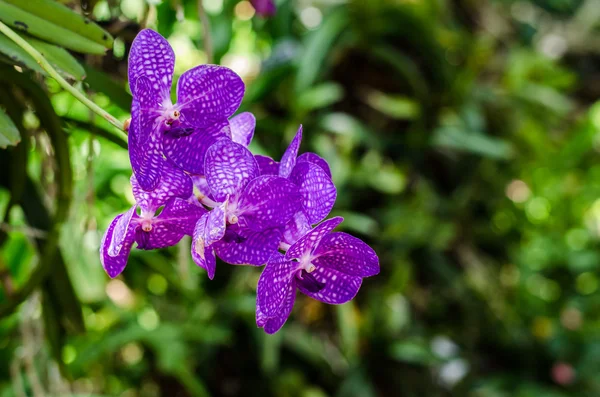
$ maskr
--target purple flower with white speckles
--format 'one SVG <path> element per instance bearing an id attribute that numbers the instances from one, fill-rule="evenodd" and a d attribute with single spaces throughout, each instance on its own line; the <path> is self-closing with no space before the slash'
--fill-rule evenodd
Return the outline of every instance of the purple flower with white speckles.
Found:
<path id="1" fill-rule="evenodd" d="M 129 151 L 133 174 L 131 182 L 136 204 L 112 221 L 102 240 L 100 254 L 102 265 L 111 278 L 123 272 L 134 242 L 138 249 L 148 250 L 176 245 L 185 234 L 193 236 L 191 251 L 193 260 L 206 270 L 210 279 L 214 277 L 217 257 L 230 264 L 266 265 L 258 283 L 256 323 L 268 333 L 278 332 L 290 315 L 297 290 L 320 301 L 332 304 L 345 303 L 355 296 L 364 278 L 379 273 L 379 261 L 374 251 L 362 241 L 345 233 L 331 231 L 343 220 L 339 217 L 327 220 L 312 229 L 330 213 L 337 194 L 327 162 L 314 153 L 298 154 L 302 136 L 302 125 L 279 162 L 265 156 L 255 156 L 247 149 L 253 137 L 257 119 L 250 113 L 242 113 L 232 117 L 242 99 L 245 84 L 229 69 L 214 65 L 202 65 L 187 71 L 177 82 L 177 104 L 172 104 L 170 94 L 175 55 L 167 41 L 155 31 L 143 30 L 134 40 L 129 59 L 129 83 L 133 94 L 132 117 L 129 132 Z M 273 15 L 275 8 L 273 0 L 251 0 L 258 15 Z M 213 209 L 208 212 L 201 204 Z"/>
<path id="2" fill-rule="evenodd" d="M 192 133 L 176 134 L 166 134 L 163 141 L 164 153 L 172 162 L 182 169 L 193 174 L 200 175 L 205 174 L 204 164 L 206 152 L 216 141 L 223 138 L 227 138 L 247 147 L 251 141 L 254 133 L 255 125 L 255 118 L 250 112 L 245 112 L 237 115 L 228 120 L 222 120 L 205 128 L 197 129 L 191 129 Z"/>
<path id="3" fill-rule="evenodd" d="M 231 137 L 233 141 L 242 145 L 248 147 L 253 137 L 256 125 L 256 118 L 252 113 L 248 112 L 243 112 L 231 118 L 229 122 L 231 133 Z"/>
<path id="4" fill-rule="evenodd" d="M 263 265 L 277 249 L 284 225 L 300 208 L 300 199 L 298 187 L 285 178 L 272 175 L 259 176 L 259 168 L 251 152 L 242 145 L 227 139 L 221 139 L 208 149 L 205 160 L 206 182 L 214 208 L 197 222 L 193 236 L 191 255 L 197 264 L 206 269 L 210 278 L 214 278 L 215 264 L 215 253 L 229 264 Z"/>
<path id="5" fill-rule="evenodd" d="M 188 200 L 192 194 L 192 182 L 189 176 L 169 163 L 164 163 L 161 181 L 156 189 L 149 192 L 142 189 L 134 175 L 131 179 L 132 188 L 136 203 L 126 213 L 118 215 L 111 223 L 102 240 L 100 251 L 101 262 L 108 275 L 113 278 L 120 274 L 125 268 L 130 251 L 135 241 L 138 249 L 147 250 L 167 247 L 177 244 L 185 234 L 191 235 L 197 220 L 206 212 L 204 208 Z M 136 212 L 139 207 L 140 215 Z M 157 214 L 162 206 L 162 211 Z"/>
<path id="6" fill-rule="evenodd" d="M 286 150 L 279 163 L 266 156 L 255 156 L 262 175 L 278 175 L 288 179 L 298 186 L 302 199 L 302 216 L 296 216 L 285 229 L 284 241 L 288 244 L 292 244 L 303 235 L 306 229 L 322 220 L 329 214 L 335 203 L 337 192 L 331 177 L 330 169 L 326 161 L 314 153 L 304 153 L 298 157 L 298 153 L 302 137 L 302 125 Z"/>
<path id="7" fill-rule="evenodd" d="M 131 123 L 129 129 L 129 151 L 132 168 L 142 189 L 149 191 L 154 190 L 160 181 L 162 166 L 163 144 L 164 139 L 165 153 L 174 163 L 184 169 L 198 156 L 197 150 L 202 148 L 205 136 L 212 136 L 219 133 L 229 135 L 229 124 L 228 119 L 238 108 L 244 94 L 244 85 L 239 76 L 227 68 L 215 65 L 201 65 L 187 71 L 180 78 L 177 85 L 177 104 L 172 104 L 170 95 L 175 56 L 168 42 L 159 34 L 146 28 L 138 34 L 133 43 L 129 57 L 129 82 L 133 97 Z"/>
<path id="8" fill-rule="evenodd" d="M 306 234 L 291 246 L 284 255 L 278 253 L 269 260 L 258 282 L 256 315 L 257 325 L 264 328 L 267 333 L 275 333 L 282 327 L 291 312 L 295 299 L 296 289 L 313 298 L 329 304 L 342 304 L 354 298 L 362 284 L 362 278 L 379 274 L 379 260 L 374 251 L 362 241 L 346 233 L 331 231 L 344 219 L 337 217 L 323 222 Z"/>

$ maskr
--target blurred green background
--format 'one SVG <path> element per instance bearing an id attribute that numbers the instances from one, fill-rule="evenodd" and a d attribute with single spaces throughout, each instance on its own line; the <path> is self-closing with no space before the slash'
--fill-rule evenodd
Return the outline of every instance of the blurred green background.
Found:
<path id="1" fill-rule="evenodd" d="M 274 396 L 289 397 L 462 396 L 477 397 L 600 396 L 600 103 L 600 0 L 279 0 L 274 18 L 258 18 L 248 0 L 204 0 L 216 62 L 234 69 L 248 85 L 241 110 L 254 112 L 258 121 L 252 151 L 279 159 L 301 122 L 306 136 L 300 151 L 314 151 L 329 160 L 339 195 L 333 214 L 346 217 L 341 227 L 371 244 L 381 259 L 381 275 L 365 280 L 356 300 L 341 306 L 328 306 L 300 295 L 290 319 L 279 334 L 268 336 L 254 324 L 255 290 L 261 269 L 220 265 L 214 282 L 191 261 L 188 239 L 170 249 L 148 252 L 133 250 L 124 274 L 111 282 L 100 265 L 98 251 L 101 236 L 113 217 L 131 206 L 130 169 L 125 137 L 39 72 L 11 66 L 10 56 L 0 60 L 0 103 L 22 134 L 21 144 L 0 152 L 0 396 Z M 176 74 L 207 60 L 196 0 L 61 0 L 64 4 L 94 20 L 115 37 L 114 46 L 106 55 L 72 53 L 87 77 L 70 80 L 103 108 L 124 121 L 129 115 L 130 97 L 126 86 L 127 56 L 133 38 L 142 27 L 156 28 L 176 50 Z"/>

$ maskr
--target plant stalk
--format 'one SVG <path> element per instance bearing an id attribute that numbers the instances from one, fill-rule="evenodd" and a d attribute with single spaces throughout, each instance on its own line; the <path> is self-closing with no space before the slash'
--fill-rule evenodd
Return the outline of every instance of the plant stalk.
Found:
<path id="1" fill-rule="evenodd" d="M 60 86 L 66 90 L 91 110 L 109 122 L 118 129 L 124 132 L 123 125 L 119 120 L 104 110 L 67 82 L 51 65 L 42 55 L 25 40 L 4 23 L 0 22 L 0 31 L 22 48 L 53 78 L 58 82 Z"/>
<path id="2" fill-rule="evenodd" d="M 214 60 L 212 40 L 210 29 L 210 22 L 203 5 L 203 0 L 197 0 L 198 15 L 202 25 L 203 33 L 203 42 L 204 50 L 206 54 L 207 58 L 207 63 L 212 64 Z"/>

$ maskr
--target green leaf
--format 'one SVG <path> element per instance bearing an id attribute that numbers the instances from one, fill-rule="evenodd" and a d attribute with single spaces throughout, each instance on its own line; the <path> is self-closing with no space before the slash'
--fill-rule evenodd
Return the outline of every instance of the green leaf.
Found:
<path id="1" fill-rule="evenodd" d="M 11 62 L 19 66 L 23 66 L 34 71 L 45 74 L 45 71 L 39 66 L 35 60 L 20 47 L 5 35 L 0 34 L 0 53 L 4 54 L 9 58 Z"/>
<path id="2" fill-rule="evenodd" d="M 352 301 L 345 304 L 336 306 L 337 321 L 341 339 L 343 352 L 348 361 L 352 363 L 357 362 L 359 355 L 359 341 L 358 320 L 357 311 Z"/>
<path id="3" fill-rule="evenodd" d="M 415 119 L 420 116 L 420 108 L 418 102 L 411 98 L 405 96 L 391 95 L 375 90 L 369 90 L 365 96 L 366 101 L 371 107 L 388 116 L 394 119 Z"/>
<path id="4" fill-rule="evenodd" d="M 323 83 L 305 91 L 297 97 L 297 107 L 303 111 L 309 111 L 326 107 L 338 102 L 343 96 L 343 89 L 339 84 L 333 83 Z"/>
<path id="5" fill-rule="evenodd" d="M 20 134 L 16 126 L 4 111 L 0 107 L 0 147 L 5 148 L 8 146 L 14 146 L 18 144 L 21 139 Z"/>
<path id="6" fill-rule="evenodd" d="M 78 52 L 103 55 L 106 51 L 106 47 L 64 27 L 67 21 L 59 22 L 51 22 L 43 17 L 36 15 L 0 0 L 0 20 L 15 29 L 29 34 L 47 41 Z"/>
<path id="7" fill-rule="evenodd" d="M 445 126 L 437 129 L 434 133 L 431 143 L 435 146 L 459 150 L 481 155 L 487 157 L 498 159 L 510 159 L 513 155 L 513 147 L 507 142 L 500 139 L 487 136 L 480 133 L 469 132 L 455 126 Z"/>
<path id="8" fill-rule="evenodd" d="M 85 71 L 79 63 L 69 52 L 62 48 L 34 38 L 27 35 L 20 35 L 25 39 L 37 50 L 66 78 L 77 80 L 82 80 L 85 76 Z M 8 56 L 13 63 L 43 74 L 48 75 L 28 53 L 7 37 L 0 34 L 0 52 Z"/>
<path id="9" fill-rule="evenodd" d="M 65 49 L 49 43 L 29 37 L 26 37 L 27 41 L 47 59 L 63 76 L 76 80 L 83 80 L 86 74 L 84 69 L 78 61 Z"/>
<path id="10" fill-rule="evenodd" d="M 299 66 L 295 87 L 296 91 L 300 93 L 304 91 L 316 81 L 318 75 L 323 71 L 323 67 L 326 59 L 330 53 L 330 49 L 338 37 L 344 30 L 348 23 L 348 16 L 345 9 L 339 8 L 325 18 L 320 28 L 309 37 L 306 47 Z"/>
<path id="11" fill-rule="evenodd" d="M 402 362 L 417 364 L 430 365 L 439 362 L 439 361 L 424 343 L 419 341 L 405 341 L 393 344 L 390 348 L 390 355 L 395 359 Z"/>
<path id="12" fill-rule="evenodd" d="M 113 39 L 109 32 L 105 30 L 85 16 L 78 13 L 66 6 L 59 4 L 53 0 L 0 0 L 3 2 L 8 3 L 30 14 L 41 17 L 44 20 L 50 22 L 70 31 L 73 34 L 102 45 L 109 49 L 112 47 Z"/>

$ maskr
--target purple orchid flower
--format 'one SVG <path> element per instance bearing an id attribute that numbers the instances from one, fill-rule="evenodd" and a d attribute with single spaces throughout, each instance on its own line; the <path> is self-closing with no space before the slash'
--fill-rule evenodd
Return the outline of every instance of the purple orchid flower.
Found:
<path id="1" fill-rule="evenodd" d="M 322 220 L 329 214 L 335 203 L 337 193 L 336 188 L 331 178 L 331 172 L 326 160 L 313 153 L 304 153 L 298 157 L 298 153 L 302 137 L 302 126 L 300 126 L 296 135 L 286 150 L 279 163 L 266 156 L 255 156 L 262 175 L 277 175 L 287 178 L 299 187 L 302 198 L 302 214 L 298 214 L 288 222 L 284 235 L 284 242 L 291 245 L 315 224 Z"/>
<path id="2" fill-rule="evenodd" d="M 191 253 L 196 263 L 207 270 L 209 278 L 213 279 L 216 265 L 215 254 L 230 264 L 263 265 L 278 248 L 282 230 L 285 224 L 300 208 L 300 196 L 298 187 L 287 179 L 272 175 L 259 176 L 259 168 L 251 152 L 242 145 L 227 139 L 221 139 L 208 149 L 205 160 L 206 184 L 213 209 L 198 220 L 194 229 Z"/>
<path id="3" fill-rule="evenodd" d="M 166 138 L 166 156 L 180 166 L 193 161 L 197 147 L 202 147 L 205 135 L 211 136 L 229 128 L 227 119 L 237 110 L 244 94 L 244 84 L 238 75 L 227 68 L 214 65 L 201 65 L 185 72 L 180 78 L 177 85 L 177 104 L 172 104 L 170 95 L 175 58 L 173 51 L 168 42 L 159 34 L 146 28 L 137 35 L 132 45 L 129 57 L 129 83 L 133 95 L 131 124 L 129 128 L 129 151 L 132 168 L 141 188 L 148 191 L 154 190 L 160 181 L 161 176 L 164 135 Z"/>
<path id="4" fill-rule="evenodd" d="M 262 17 L 269 17 L 275 15 L 276 11 L 276 7 L 273 0 L 250 0 L 257 14 Z"/>
<path id="5" fill-rule="evenodd" d="M 302 237 L 289 248 L 285 255 L 278 253 L 270 258 L 258 282 L 256 315 L 257 325 L 270 334 L 277 332 L 283 325 L 291 313 L 297 289 L 306 295 L 325 303 L 334 304 L 342 304 L 354 298 L 362 284 L 362 278 L 379 274 L 379 261 L 375 252 L 366 244 L 359 239 L 342 232 L 331 232 L 344 218 L 336 217 L 323 222 Z"/>
<path id="6" fill-rule="evenodd" d="M 188 135 L 168 134 L 163 138 L 164 153 L 170 160 L 180 168 L 192 174 L 201 175 L 205 175 L 204 164 L 206 152 L 217 140 L 224 138 L 232 139 L 235 142 L 247 147 L 252 139 L 254 132 L 256 122 L 254 117 L 250 112 L 245 112 L 232 117 L 229 121 L 225 120 L 216 123 L 206 128 L 194 130 L 194 132 Z"/>
<path id="7" fill-rule="evenodd" d="M 119 275 L 125 268 L 130 251 L 135 241 L 138 249 L 146 250 L 162 248 L 177 244 L 185 234 L 192 235 L 195 223 L 206 211 L 203 207 L 188 200 L 192 194 L 192 182 L 189 176 L 166 161 L 162 166 L 163 171 L 161 181 L 156 189 L 149 192 L 142 189 L 134 174 L 131 178 L 132 190 L 137 203 L 125 213 L 118 215 L 111 223 L 102 240 L 100 251 L 101 262 L 108 275 L 113 278 Z M 140 211 L 139 216 L 136 211 L 139 207 Z M 157 214 L 162 206 L 162 211 Z"/>
<path id="8" fill-rule="evenodd" d="M 315 153 L 309 152 L 304 153 L 298 156 L 298 153 L 302 138 L 302 126 L 300 126 L 294 138 L 290 143 L 284 154 L 280 163 L 267 156 L 259 155 L 255 155 L 255 158 L 259 164 L 261 175 L 278 175 L 288 177 L 296 164 L 304 162 L 308 162 L 319 166 L 327 175 L 330 179 L 332 176 L 331 171 L 327 161 Z"/>

